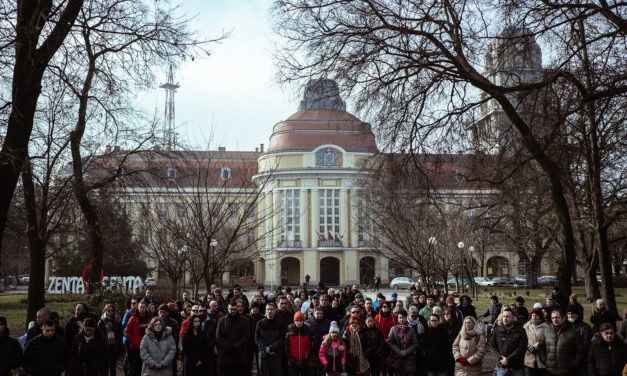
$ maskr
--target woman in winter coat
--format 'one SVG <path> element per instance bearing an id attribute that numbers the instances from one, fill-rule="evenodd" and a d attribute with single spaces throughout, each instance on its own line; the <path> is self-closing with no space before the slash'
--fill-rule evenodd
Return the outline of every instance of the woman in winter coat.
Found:
<path id="1" fill-rule="evenodd" d="M 373 317 L 367 317 L 365 321 L 366 323 L 366 327 L 364 331 L 363 351 L 370 364 L 370 371 L 371 375 L 378 376 L 380 373 L 383 348 L 385 345 L 382 332 L 379 328 L 375 326 Z"/>
<path id="2" fill-rule="evenodd" d="M 143 362 L 142 375 L 145 376 L 171 375 L 171 364 L 174 360 L 176 351 L 176 344 L 171 333 L 171 328 L 165 326 L 163 319 L 157 316 L 151 319 L 150 323 L 146 330 L 145 334 L 141 341 L 140 348 L 140 357 Z"/>
<path id="3" fill-rule="evenodd" d="M 106 357 L 103 357 L 106 347 L 105 342 L 100 335 L 96 322 L 93 318 L 86 318 L 83 323 L 83 327 L 75 338 L 70 353 L 70 375 L 75 376 L 83 375 L 88 376 L 105 376 L 107 373 L 107 366 Z"/>
<path id="4" fill-rule="evenodd" d="M 308 376 L 313 363 L 311 347 L 312 341 L 312 337 L 309 328 L 305 323 L 305 315 L 298 310 L 294 315 L 294 319 L 293 323 L 289 325 L 285 340 L 285 351 L 287 358 L 288 376 Z"/>
<path id="5" fill-rule="evenodd" d="M 455 361 L 455 376 L 477 376 L 481 375 L 482 369 L 482 362 L 486 348 L 486 340 L 483 333 L 477 331 L 477 322 L 475 318 L 471 316 L 467 316 L 464 320 L 462 328 L 459 334 L 454 341 L 452 346 L 453 354 Z"/>
<path id="6" fill-rule="evenodd" d="M 401 358 L 400 367 L 399 369 L 394 369 L 388 365 L 388 372 L 393 375 L 415 375 L 417 372 L 416 360 L 417 340 L 416 334 L 413 329 L 409 327 L 407 319 L 407 311 L 403 310 L 398 310 L 397 314 L 398 324 L 392 328 L 388 337 L 387 342 L 391 352 L 390 356 L 396 356 Z"/>
<path id="7" fill-rule="evenodd" d="M 339 376 L 346 364 L 346 347 L 343 340 L 339 335 L 339 327 L 336 321 L 330 323 L 329 333 L 324 338 L 319 350 L 319 359 L 325 371 L 325 376 Z"/>
<path id="8" fill-rule="evenodd" d="M 106 353 L 107 367 L 109 371 L 109 376 L 116 376 L 117 359 L 123 348 L 123 329 L 119 315 L 115 311 L 113 304 L 106 304 L 103 310 L 102 316 L 98 323 L 98 327 L 103 335 L 106 346 Z"/>
<path id="9" fill-rule="evenodd" d="M 524 363 L 528 376 L 544 376 L 546 373 L 546 366 L 541 359 L 539 352 L 538 347 L 543 338 L 545 328 L 549 325 L 545 322 L 542 310 L 538 308 L 532 310 L 529 321 L 523 325 L 528 339 L 528 347 L 526 353 L 525 351 Z"/>
<path id="10" fill-rule="evenodd" d="M 604 323 L 599 326 L 601 342 L 592 342 L 588 356 L 588 376 L 609 376 L 620 375 L 627 362 L 627 346 L 620 337 L 616 336 L 613 326 L 609 323 Z"/>
<path id="11" fill-rule="evenodd" d="M 427 330 L 425 334 L 425 360 L 423 364 L 423 368 L 427 376 L 439 375 L 448 375 L 453 372 L 454 362 L 451 347 L 448 341 L 448 333 L 446 327 L 440 323 L 439 316 L 435 314 L 430 316 Z"/>
<path id="12" fill-rule="evenodd" d="M 193 316 L 190 320 L 192 321 L 187 327 L 182 337 L 182 353 L 185 357 L 184 370 L 184 376 L 206 376 L 208 371 L 209 351 L 209 342 L 202 329 L 201 318 L 197 316 Z"/>
<path id="13" fill-rule="evenodd" d="M 360 317 L 356 314 L 350 316 L 348 322 L 348 326 L 343 334 L 343 338 L 347 348 L 347 352 L 346 371 L 349 376 L 359 376 L 368 374 L 370 367 L 368 359 L 366 358 L 364 349 L 366 340 L 363 326 L 362 326 Z"/>

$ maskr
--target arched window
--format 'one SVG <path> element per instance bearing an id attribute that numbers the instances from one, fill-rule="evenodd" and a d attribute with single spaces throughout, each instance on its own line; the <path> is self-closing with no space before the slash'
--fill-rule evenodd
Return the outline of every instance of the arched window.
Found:
<path id="1" fill-rule="evenodd" d="M 228 167 L 222 167 L 220 171 L 220 178 L 225 181 L 231 179 L 232 173 L 231 174 L 231 169 Z"/>

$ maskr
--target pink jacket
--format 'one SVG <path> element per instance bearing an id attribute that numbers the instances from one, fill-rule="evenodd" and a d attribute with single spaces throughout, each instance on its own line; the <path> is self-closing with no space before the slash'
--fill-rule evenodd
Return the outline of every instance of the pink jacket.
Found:
<path id="1" fill-rule="evenodd" d="M 345 366 L 346 356 L 346 346 L 340 345 L 339 341 L 333 341 L 330 348 L 324 347 L 324 338 L 323 341 L 323 345 L 320 346 L 319 353 L 319 359 L 324 368 L 334 372 L 341 372 Z M 341 367 L 341 369 L 337 369 Z"/>

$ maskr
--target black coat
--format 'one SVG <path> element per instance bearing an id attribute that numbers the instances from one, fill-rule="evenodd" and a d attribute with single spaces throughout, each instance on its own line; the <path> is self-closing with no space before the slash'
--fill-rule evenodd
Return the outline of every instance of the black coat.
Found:
<path id="1" fill-rule="evenodd" d="M 216 340 L 218 348 L 217 360 L 218 362 L 218 368 L 242 367 L 246 367 L 247 361 L 247 346 L 249 341 L 250 331 L 248 320 L 238 314 L 232 316 L 228 313 L 227 316 L 220 318 L 217 323 L 216 334 Z"/>
<path id="2" fill-rule="evenodd" d="M 553 325 L 547 326 L 543 332 L 544 336 L 543 340 L 539 343 L 540 356 L 546 358 L 545 363 L 548 374 L 555 375 L 571 375 L 576 374 L 583 361 L 584 353 L 584 339 L 570 324 L 566 323 L 561 328 L 557 328 Z"/>
<path id="3" fill-rule="evenodd" d="M 452 372 L 454 368 L 454 359 L 452 353 L 452 348 L 449 342 L 447 328 L 440 324 L 437 328 L 427 328 L 424 336 L 425 356 L 426 361 L 423 364 L 423 369 L 427 371 L 442 372 Z"/>
<path id="4" fill-rule="evenodd" d="M 362 350 L 365 356 L 369 358 L 377 357 L 381 357 L 383 353 L 383 349 L 385 344 L 381 330 L 378 327 L 374 326 L 373 327 L 367 328 L 363 331 Z"/>
<path id="5" fill-rule="evenodd" d="M 182 340 L 182 345 L 183 353 L 185 356 L 185 365 L 184 363 L 185 374 L 190 376 L 195 375 L 206 375 L 208 371 L 209 347 L 209 340 L 201 330 L 196 335 L 191 328 L 184 333 Z"/>
<path id="6" fill-rule="evenodd" d="M 9 332 L 6 328 L 2 336 L 0 336 L 0 376 L 6 376 L 11 375 L 11 370 L 19 367 L 22 363 L 23 358 L 22 349 L 17 340 L 9 336 Z"/>
<path id="7" fill-rule="evenodd" d="M 266 318 L 258 322 L 255 331 L 255 341 L 257 345 L 259 358 L 264 358 L 269 357 L 276 358 L 280 358 L 283 352 L 286 332 L 286 328 L 283 321 L 275 317 L 272 321 Z M 270 346 L 270 351 L 275 353 L 275 355 L 266 354 L 265 349 Z"/>
<path id="8" fill-rule="evenodd" d="M 621 376 L 623 368 L 627 362 L 627 345 L 618 338 L 617 338 L 610 344 L 603 340 L 599 343 L 593 343 L 590 348 L 587 365 L 588 367 L 588 376 Z"/>
<path id="9" fill-rule="evenodd" d="M 24 365 L 27 373 L 33 376 L 50 376 L 59 375 L 66 369 L 67 356 L 68 352 L 64 340 L 55 335 L 50 339 L 41 334 L 34 338 L 28 342 L 24 351 Z"/>
<path id="10" fill-rule="evenodd" d="M 525 329 L 521 326 L 515 324 L 509 329 L 501 325 L 494 327 L 492 335 L 490 339 L 490 346 L 499 356 L 497 357 L 500 361 L 501 356 L 506 356 L 509 368 L 520 369 L 524 369 L 524 358 L 528 343 L 527 337 Z"/>
<path id="11" fill-rule="evenodd" d="M 95 335 L 88 343 L 83 335 L 79 335 L 74 340 L 71 348 L 70 357 L 70 374 L 75 376 L 82 375 L 94 376 L 103 375 L 107 375 L 107 357 L 102 355 L 106 353 L 106 344 L 102 337 Z"/>

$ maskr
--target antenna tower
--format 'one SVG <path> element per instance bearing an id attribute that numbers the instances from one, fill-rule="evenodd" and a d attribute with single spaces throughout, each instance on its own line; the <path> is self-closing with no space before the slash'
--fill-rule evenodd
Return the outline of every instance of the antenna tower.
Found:
<path id="1" fill-rule="evenodd" d="M 160 85 L 160 88 L 165 89 L 166 94 L 163 133 L 163 147 L 167 150 L 173 150 L 176 146 L 175 119 L 175 96 L 176 90 L 181 86 L 174 82 L 173 66 L 170 64 L 167 82 L 164 84 Z"/>

